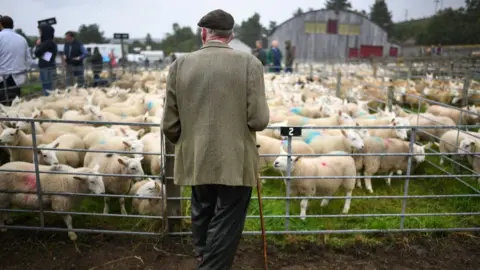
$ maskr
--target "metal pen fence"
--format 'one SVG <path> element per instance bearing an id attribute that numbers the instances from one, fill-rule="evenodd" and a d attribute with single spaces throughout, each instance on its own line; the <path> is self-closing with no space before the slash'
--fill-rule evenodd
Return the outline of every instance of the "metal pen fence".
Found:
<path id="1" fill-rule="evenodd" d="M 282 128 L 291 129 L 312 130 L 319 129 L 326 130 L 393 129 L 407 129 L 411 131 L 407 152 L 389 153 L 348 153 L 347 156 L 358 157 L 379 156 L 386 157 L 391 156 L 407 158 L 406 175 L 387 175 L 355 176 L 354 179 L 403 179 L 403 193 L 396 195 L 314 196 L 291 196 L 291 182 L 313 179 L 346 179 L 352 177 L 344 176 L 292 176 L 292 156 L 314 157 L 341 156 L 346 154 L 300 154 L 292 152 L 292 145 L 296 138 L 287 135 L 287 154 L 261 155 L 262 158 L 287 156 L 288 164 L 286 176 L 260 176 L 265 180 L 286 180 L 285 196 L 262 196 L 268 209 L 268 202 L 285 201 L 284 215 L 274 213 L 263 216 L 268 220 L 283 220 L 283 230 L 266 226 L 267 234 L 326 234 L 349 233 L 448 231 L 480 231 L 478 226 L 434 228 L 426 228 L 407 226 L 405 221 L 410 218 L 429 217 L 476 217 L 480 214 L 479 210 L 467 211 L 408 213 L 409 202 L 424 199 L 479 199 L 480 190 L 467 181 L 479 177 L 478 173 L 459 162 L 446 156 L 465 156 L 457 151 L 442 153 L 432 150 L 422 155 L 426 157 L 443 157 L 463 170 L 455 173 L 450 172 L 433 161 L 426 159 L 426 163 L 438 169 L 443 173 L 431 174 L 415 174 L 411 159 L 423 154 L 413 152 L 414 145 L 418 143 L 416 135 L 424 133 L 438 140 L 438 136 L 427 131 L 443 129 L 455 130 L 478 129 L 480 125 L 466 125 L 460 122 L 453 126 L 444 125 L 420 113 L 420 103 L 426 102 L 459 111 L 461 120 L 463 114 L 476 114 L 471 112 L 419 96 L 401 93 L 390 87 L 386 89 L 375 85 L 368 85 L 376 88 L 388 98 L 378 101 L 391 109 L 395 102 L 395 94 L 411 97 L 418 102 L 417 111 L 410 110 L 406 112 L 418 115 L 416 125 L 391 127 L 386 125 L 365 127 L 347 126 L 324 126 L 320 127 L 288 126 Z M 33 164 L 34 169 L 30 171 L 20 170 L 0 170 L 2 172 L 35 173 L 37 190 L 28 192 L 24 190 L 0 190 L 0 194 L 36 194 L 41 202 L 43 196 L 76 196 L 98 198 L 140 198 L 134 195 L 73 193 L 74 192 L 50 192 L 42 190 L 41 175 L 91 175 L 87 173 L 73 173 L 69 171 L 41 170 L 37 150 L 81 152 L 96 152 L 116 154 L 129 154 L 160 155 L 163 163 L 161 175 L 148 175 L 144 176 L 154 179 L 160 179 L 166 186 L 168 204 L 161 210 L 166 215 L 159 216 L 151 215 L 109 214 L 74 211 L 58 211 L 46 210 L 43 204 L 39 204 L 38 210 L 20 209 L 11 209 L 5 206 L 0 207 L 0 213 L 38 213 L 40 221 L 38 226 L 14 225 L 3 225 L 0 217 L 0 229 L 41 230 L 51 231 L 148 235 L 184 235 L 189 234 L 188 229 L 172 225 L 178 225 L 190 217 L 184 214 L 186 210 L 182 203 L 191 199 L 187 196 L 182 196 L 180 188 L 173 185 L 173 153 L 171 144 L 166 141 L 160 131 L 159 142 L 162 146 L 161 153 L 119 151 L 75 149 L 40 148 L 36 138 L 36 123 L 60 123 L 76 125 L 94 125 L 154 127 L 160 128 L 159 124 L 125 122 L 85 121 L 73 121 L 48 119 L 14 118 L 0 118 L 1 122 L 30 122 L 32 146 L 4 146 L 0 148 L 21 149 L 31 149 L 34 157 Z M 352 206 L 356 200 L 401 200 L 401 209 L 399 213 L 369 213 L 323 214 L 305 215 L 309 219 L 341 219 L 346 220 L 354 218 L 400 218 L 397 228 L 362 228 L 360 221 L 357 228 L 349 229 L 324 229 L 310 230 L 300 229 L 293 222 L 302 217 L 292 214 L 292 201 L 305 200 L 327 200 L 352 199 Z M 50 215 L 58 214 L 62 215 L 83 216 L 90 218 L 98 218 L 102 217 L 161 220 L 161 228 L 153 231 L 108 229 L 104 228 L 65 228 L 46 226 L 45 214 Z M 454 179 L 469 189 L 473 193 L 451 194 L 410 194 L 409 190 L 411 182 L 426 178 L 435 180 L 442 179 Z M 337 73 L 336 95 L 341 98 L 342 75 Z M 93 175 L 103 177 L 114 176 L 131 177 L 131 175 L 124 175 L 99 173 Z M 434 125 L 419 125 L 419 118 L 429 119 Z M 255 220 L 260 217 L 251 211 L 246 219 Z M 142 199 L 154 199 L 163 201 L 163 197 L 153 197 L 143 196 Z M 260 231 L 248 230 L 244 234 L 260 234 Z M 279 129 L 279 127 L 269 127 L 269 129 Z M 460 141 L 457 135 L 456 146 Z M 251 200 L 258 200 L 254 195 Z M 310 212 L 317 212 L 316 208 Z"/>

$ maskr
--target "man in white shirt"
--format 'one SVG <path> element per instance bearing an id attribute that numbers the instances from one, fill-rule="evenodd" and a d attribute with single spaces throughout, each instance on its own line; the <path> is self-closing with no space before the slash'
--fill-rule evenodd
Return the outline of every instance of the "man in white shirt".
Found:
<path id="1" fill-rule="evenodd" d="M 5 105 L 10 106 L 11 102 L 16 96 L 20 96 L 21 91 L 20 86 L 26 82 L 26 74 L 32 63 L 32 59 L 29 50 L 28 44 L 24 37 L 18 34 L 13 29 L 14 25 L 12 17 L 4 16 L 0 20 L 1 29 L 0 36 L 0 102 Z"/>

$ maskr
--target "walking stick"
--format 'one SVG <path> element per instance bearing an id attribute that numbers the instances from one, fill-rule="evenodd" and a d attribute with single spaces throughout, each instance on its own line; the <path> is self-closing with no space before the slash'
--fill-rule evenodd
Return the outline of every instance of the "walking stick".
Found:
<path id="1" fill-rule="evenodd" d="M 261 188 L 260 179 L 260 175 L 257 175 L 257 192 L 259 208 L 261 227 L 263 245 L 264 266 L 265 270 L 268 270 L 267 247 L 267 245 L 266 236 L 264 222 L 263 212 L 262 205 Z"/>

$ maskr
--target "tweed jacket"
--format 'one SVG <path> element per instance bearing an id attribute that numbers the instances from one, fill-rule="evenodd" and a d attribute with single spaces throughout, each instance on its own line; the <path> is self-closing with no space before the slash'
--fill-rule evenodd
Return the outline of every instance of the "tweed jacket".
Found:
<path id="1" fill-rule="evenodd" d="M 264 130 L 269 123 L 269 109 L 266 101 L 264 81 L 263 66 L 257 58 L 250 54 L 234 50 L 226 44 L 216 41 L 209 41 L 199 50 L 179 57 L 169 68 L 166 99 L 162 122 L 162 130 L 168 140 L 175 144 L 174 182 L 179 185 L 188 186 L 210 184 L 219 184 L 231 186 L 255 186 L 258 172 L 258 151 L 256 147 L 256 132 Z"/>

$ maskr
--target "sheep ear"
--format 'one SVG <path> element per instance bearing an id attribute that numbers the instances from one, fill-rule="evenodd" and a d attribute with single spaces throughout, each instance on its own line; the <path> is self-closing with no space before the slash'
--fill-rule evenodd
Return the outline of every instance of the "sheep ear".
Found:
<path id="1" fill-rule="evenodd" d="M 52 148 L 57 148 L 58 147 L 60 142 L 56 142 L 53 146 Z"/>
<path id="2" fill-rule="evenodd" d="M 345 130 L 342 129 L 341 132 L 343 135 L 343 136 L 347 137 L 347 135 L 345 131 Z"/>
<path id="3" fill-rule="evenodd" d="M 257 144 L 256 147 L 259 148 L 262 146 Z"/>
<path id="4" fill-rule="evenodd" d="M 43 111 L 39 111 L 38 117 L 39 116 L 43 116 Z"/>
<path id="5" fill-rule="evenodd" d="M 125 135 L 127 135 L 127 134 L 126 130 L 122 127 L 120 127 L 120 131 Z"/>
<path id="6" fill-rule="evenodd" d="M 123 144 L 128 147 L 131 147 L 131 144 L 126 141 L 122 141 Z"/>
<path id="7" fill-rule="evenodd" d="M 295 156 L 297 157 L 293 158 L 293 161 L 296 162 L 302 157 L 300 156 Z"/>
<path id="8" fill-rule="evenodd" d="M 161 188 L 160 184 L 156 181 L 155 182 L 155 190 L 160 193 L 161 192 Z"/>
<path id="9" fill-rule="evenodd" d="M 140 138 L 144 135 L 145 131 L 144 129 L 140 129 L 139 131 L 138 129 L 137 138 Z"/>
<path id="10" fill-rule="evenodd" d="M 39 149 L 38 148 L 37 153 L 38 155 L 42 155 L 42 151 Z"/>
<path id="11" fill-rule="evenodd" d="M 73 176 L 73 179 L 80 181 L 85 181 L 86 179 L 86 177 L 78 176 Z"/>
<path id="12" fill-rule="evenodd" d="M 15 130 L 15 134 L 16 136 L 19 132 L 21 130 L 17 127 Z"/>
<path id="13" fill-rule="evenodd" d="M 126 167 L 127 167 L 127 163 L 121 158 L 118 158 L 118 162 L 122 165 Z"/>

